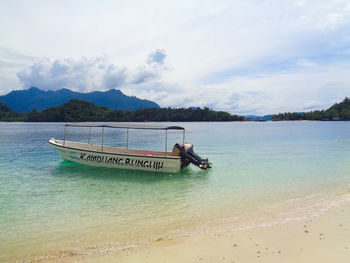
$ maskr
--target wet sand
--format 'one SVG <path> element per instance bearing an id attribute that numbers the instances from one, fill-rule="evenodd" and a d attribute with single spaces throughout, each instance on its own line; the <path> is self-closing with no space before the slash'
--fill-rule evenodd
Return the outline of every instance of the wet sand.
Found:
<path id="1" fill-rule="evenodd" d="M 348 201 L 346 204 L 329 210 L 320 216 L 302 220 L 288 222 L 265 227 L 221 233 L 203 234 L 175 239 L 160 238 L 149 245 L 103 254 L 105 255 L 73 256 L 54 260 L 51 262 L 123 262 L 127 263 L 142 262 L 165 262 L 169 263 L 182 262 L 229 262 L 233 263 L 272 262 L 294 262 L 341 263 L 350 263 L 350 205 Z"/>

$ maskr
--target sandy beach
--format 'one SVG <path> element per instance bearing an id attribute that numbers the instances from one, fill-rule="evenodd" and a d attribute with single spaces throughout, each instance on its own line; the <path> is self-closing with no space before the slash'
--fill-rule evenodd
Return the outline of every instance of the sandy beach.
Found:
<path id="1" fill-rule="evenodd" d="M 307 262 L 329 263 L 333 262 L 342 263 L 350 263 L 350 204 L 348 203 L 335 207 L 321 215 L 304 220 L 300 220 L 251 229 L 220 233 L 204 234 L 176 239 L 160 239 L 150 244 L 136 248 L 132 248 L 121 251 L 115 251 L 101 255 L 82 255 L 65 257 L 48 261 L 51 262 L 123 262 L 127 263 L 138 262 L 165 262 L 169 263 L 182 262 L 229 262 L 233 263 L 270 262 L 296 262 L 300 263 Z"/>

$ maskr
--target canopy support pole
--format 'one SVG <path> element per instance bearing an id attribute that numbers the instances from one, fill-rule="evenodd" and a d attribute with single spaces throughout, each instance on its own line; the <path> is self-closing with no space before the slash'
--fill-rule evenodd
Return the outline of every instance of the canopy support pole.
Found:
<path id="1" fill-rule="evenodd" d="M 167 146 L 168 136 L 168 132 L 166 129 L 166 134 L 165 138 L 166 136 L 165 145 L 165 152 L 167 156 Z"/>
<path id="2" fill-rule="evenodd" d="M 91 132 L 91 127 L 89 127 L 89 133 L 88 144 L 90 144 Z"/>
<path id="3" fill-rule="evenodd" d="M 183 145 L 185 142 L 185 130 L 183 130 Z"/>
<path id="4" fill-rule="evenodd" d="M 102 127 L 102 151 L 103 153 L 103 149 L 104 137 L 104 127 Z"/>
<path id="5" fill-rule="evenodd" d="M 126 149 L 128 149 L 128 144 L 129 132 L 129 128 L 127 128 L 127 136 L 126 145 Z"/>
<path id="6" fill-rule="evenodd" d="M 63 146 L 65 146 L 66 136 L 66 126 L 65 124 L 64 131 L 64 137 Z"/>

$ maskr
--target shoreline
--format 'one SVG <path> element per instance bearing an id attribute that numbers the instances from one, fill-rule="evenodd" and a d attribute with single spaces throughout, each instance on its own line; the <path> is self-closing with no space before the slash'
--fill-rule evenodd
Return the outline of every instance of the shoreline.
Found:
<path id="1" fill-rule="evenodd" d="M 342 263 L 348 263 L 350 259 L 350 203 L 348 199 L 344 204 L 331 208 L 320 215 L 304 219 L 285 222 L 263 227 L 217 233 L 207 233 L 176 238 L 161 238 L 149 244 L 132 248 L 88 255 L 67 255 L 57 258 L 36 260 L 35 262 L 117 262 L 129 263 L 134 262 L 167 262 L 171 263 L 180 262 L 241 262 L 245 263 L 254 262 L 296 262 L 300 263 L 307 262 L 329 263 L 333 262 Z"/>

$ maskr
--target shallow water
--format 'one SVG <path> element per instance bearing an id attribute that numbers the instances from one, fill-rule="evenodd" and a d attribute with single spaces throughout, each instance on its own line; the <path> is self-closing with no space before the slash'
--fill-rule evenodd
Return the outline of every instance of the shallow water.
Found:
<path id="1" fill-rule="evenodd" d="M 150 242 L 162 237 L 173 237 L 211 231 L 230 231 L 308 217 L 320 213 L 329 207 L 348 199 L 350 191 L 350 122 L 238 122 L 234 123 L 175 123 L 186 128 L 186 140 L 194 144 L 195 152 L 213 162 L 213 169 L 204 172 L 193 166 L 175 174 L 131 171 L 85 166 L 62 161 L 56 152 L 48 144 L 12 162 L 8 161 L 53 137 L 63 139 L 63 123 L 0 123 L 0 262 L 81 254 L 103 253 L 108 251 Z M 145 148 L 154 150 L 163 150 L 165 142 L 164 132 L 132 131 L 129 136 L 129 148 Z M 105 129 L 105 144 L 116 146 L 125 146 L 126 132 L 113 129 Z M 80 128 L 68 128 L 68 139 L 87 141 L 89 130 Z M 182 141 L 182 132 L 169 132 L 168 150 L 174 143 Z M 93 129 L 94 143 L 100 143 L 100 129 Z"/>

